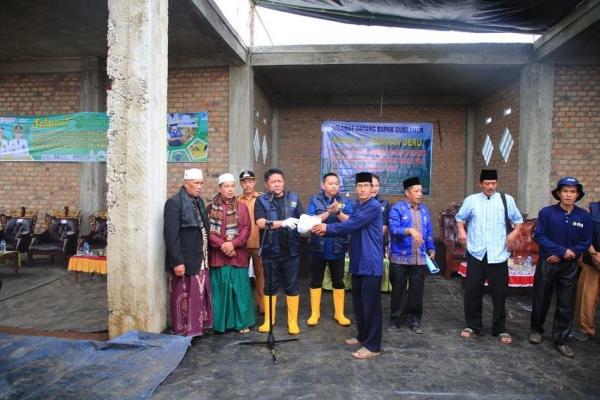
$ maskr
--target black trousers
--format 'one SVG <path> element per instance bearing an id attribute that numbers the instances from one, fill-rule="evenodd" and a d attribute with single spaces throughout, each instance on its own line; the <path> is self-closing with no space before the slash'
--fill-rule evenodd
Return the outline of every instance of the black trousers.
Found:
<path id="1" fill-rule="evenodd" d="M 356 318 L 358 332 L 357 339 L 361 342 L 364 347 L 373 352 L 379 352 L 381 349 L 382 326 L 381 287 L 382 276 L 352 275 L 352 293 L 353 311 Z"/>
<path id="2" fill-rule="evenodd" d="M 577 287 L 577 275 L 578 269 L 576 260 L 570 261 L 562 261 L 556 264 L 551 264 L 540 258 L 538 261 L 534 278 L 534 283 L 533 306 L 531 316 L 531 331 L 543 334 L 544 330 L 543 327 L 551 301 L 554 288 L 556 288 L 556 307 L 554 315 L 552 334 L 553 340 L 556 345 L 562 345 L 566 343 L 572 328 L 574 315 L 575 302 Z"/>
<path id="3" fill-rule="evenodd" d="M 392 286 L 391 301 L 391 323 L 398 326 L 408 317 L 408 322 L 411 326 L 420 325 L 423 311 L 423 300 L 425 273 L 426 266 L 422 265 L 409 265 L 390 263 L 390 278 Z"/>
<path id="4" fill-rule="evenodd" d="M 487 278 L 491 294 L 493 306 L 492 333 L 495 336 L 505 332 L 506 314 L 505 301 L 508 291 L 508 265 L 507 261 L 500 263 L 487 263 L 487 253 L 481 261 L 471 255 L 467 251 L 467 275 L 465 279 L 464 292 L 464 307 L 465 319 L 468 327 L 478 334 L 483 331 L 482 314 L 482 304 L 484 292 L 484 283 Z"/>
<path id="5" fill-rule="evenodd" d="M 285 294 L 291 296 L 298 295 L 299 291 L 298 287 L 297 278 L 299 263 L 299 256 L 294 257 L 277 257 L 275 258 L 263 257 L 263 265 L 265 280 L 264 296 L 276 295 L 279 285 L 280 280 L 283 280 Z"/>
<path id="6" fill-rule="evenodd" d="M 333 260 L 328 260 L 320 257 L 312 253 L 311 256 L 310 266 L 311 270 L 311 279 L 310 288 L 314 289 L 317 288 L 321 288 L 323 282 L 325 268 L 328 264 L 331 275 L 332 285 L 333 289 L 345 289 L 345 285 L 343 280 L 344 274 L 345 259 L 344 258 Z"/>

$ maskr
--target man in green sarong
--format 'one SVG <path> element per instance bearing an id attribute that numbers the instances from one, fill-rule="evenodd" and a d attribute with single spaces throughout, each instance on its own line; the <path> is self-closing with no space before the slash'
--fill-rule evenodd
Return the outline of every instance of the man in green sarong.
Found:
<path id="1" fill-rule="evenodd" d="M 248 271 L 248 251 L 246 245 L 251 229 L 249 212 L 245 204 L 237 200 L 235 196 L 235 178 L 231 173 L 219 175 L 218 182 L 219 192 L 208 207 L 210 223 L 209 242 L 210 246 L 209 259 L 211 287 L 214 317 L 213 330 L 219 332 L 224 332 L 228 330 L 235 330 L 241 333 L 248 333 L 250 327 L 255 324 L 254 305 Z"/>

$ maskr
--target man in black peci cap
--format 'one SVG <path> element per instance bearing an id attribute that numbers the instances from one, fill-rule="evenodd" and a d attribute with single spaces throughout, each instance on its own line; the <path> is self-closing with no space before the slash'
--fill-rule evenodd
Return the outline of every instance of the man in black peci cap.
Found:
<path id="1" fill-rule="evenodd" d="M 312 230 L 314 234 L 332 237 L 350 235 L 350 262 L 349 271 L 352 275 L 352 298 L 354 314 L 356 318 L 358 332 L 356 337 L 346 339 L 345 343 L 352 347 L 361 347 L 352 353 L 352 357 L 359 359 L 369 359 L 380 355 L 381 349 L 382 326 L 381 291 L 381 282 L 383 274 L 383 224 L 381 207 L 379 203 L 372 195 L 372 174 L 367 172 L 360 172 L 355 175 L 355 186 L 358 200 L 348 219 L 342 222 L 315 225 Z"/>
<path id="2" fill-rule="evenodd" d="M 493 305 L 492 332 L 493 336 L 497 336 L 502 344 L 512 344 L 512 338 L 505 327 L 506 319 L 505 299 L 508 292 L 508 266 L 509 250 L 516 243 L 523 220 L 512 196 L 497 192 L 498 175 L 496 170 L 482 169 L 480 176 L 481 192 L 467 197 L 456 216 L 458 240 L 467 250 L 466 256 L 468 269 L 464 287 L 464 310 L 467 326 L 460 333 L 462 337 L 466 338 L 483 333 L 482 312 L 482 301 L 484 293 L 484 283 L 487 278 Z M 464 228 L 468 223 L 468 231 Z M 511 233 L 511 225 L 515 226 Z"/>
<path id="3" fill-rule="evenodd" d="M 551 192 L 553 197 L 560 203 L 545 207 L 539 212 L 534 238 L 538 242 L 540 249 L 540 257 L 537 264 L 534 280 L 534 290 L 529 341 L 533 344 L 538 344 L 542 342 L 543 327 L 550 304 L 554 287 L 556 287 L 556 306 L 553 323 L 552 336 L 555 345 L 559 353 L 566 357 L 574 357 L 574 351 L 566 344 L 573 324 L 578 266 L 578 258 L 590 245 L 592 240 L 593 222 L 590 213 L 574 204 L 585 195 L 582 186 L 575 177 L 564 177 L 557 182 L 557 187 Z"/>

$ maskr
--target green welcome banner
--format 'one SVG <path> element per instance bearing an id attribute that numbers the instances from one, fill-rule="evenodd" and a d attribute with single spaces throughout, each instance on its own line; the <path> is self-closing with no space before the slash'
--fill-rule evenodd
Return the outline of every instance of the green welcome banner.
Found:
<path id="1" fill-rule="evenodd" d="M 49 161 L 72 162 L 87 162 L 106 161 L 108 118 L 106 113 L 77 113 L 28 117 L 0 117 L 0 161 Z"/>
<path id="2" fill-rule="evenodd" d="M 108 143 L 107 133 L 109 120 L 106 113 L 92 112 L 41 116 L 22 116 L 0 117 L 0 161 L 35 161 L 58 162 L 105 162 Z M 167 113 L 167 138 L 166 149 L 169 162 L 208 162 L 208 112 L 196 112 L 194 113 Z"/>

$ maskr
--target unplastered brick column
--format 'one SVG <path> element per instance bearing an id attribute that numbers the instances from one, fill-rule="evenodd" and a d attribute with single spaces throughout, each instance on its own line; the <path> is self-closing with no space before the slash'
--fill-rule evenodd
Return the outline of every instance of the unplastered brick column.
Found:
<path id="1" fill-rule="evenodd" d="M 109 216 L 108 259 L 108 288 L 109 334 L 114 337 L 130 330 L 161 332 L 166 324 L 166 278 L 164 270 L 164 244 L 162 234 L 163 220 L 162 215 L 166 192 L 166 170 L 165 133 L 167 105 L 167 0 L 109 0 L 107 73 L 111 83 L 107 105 L 110 120 L 107 171 L 108 188 L 107 201 Z"/>

